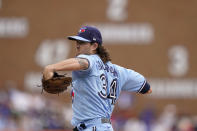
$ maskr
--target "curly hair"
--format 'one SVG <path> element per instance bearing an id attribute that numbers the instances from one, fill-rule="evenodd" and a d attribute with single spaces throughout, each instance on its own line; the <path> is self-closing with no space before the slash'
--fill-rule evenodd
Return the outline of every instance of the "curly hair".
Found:
<path id="1" fill-rule="evenodd" d="M 96 50 L 96 54 L 98 54 L 103 62 L 103 63 L 107 63 L 105 62 L 111 61 L 111 59 L 109 53 L 106 48 L 103 48 L 105 47 L 99 44 L 98 45 L 98 46 Z"/>

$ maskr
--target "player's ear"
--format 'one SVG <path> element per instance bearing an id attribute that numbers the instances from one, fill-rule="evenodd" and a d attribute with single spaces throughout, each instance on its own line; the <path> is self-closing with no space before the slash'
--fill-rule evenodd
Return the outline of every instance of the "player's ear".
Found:
<path id="1" fill-rule="evenodd" d="M 98 43 L 93 43 L 92 46 L 92 50 L 95 50 L 95 52 L 98 47 Z"/>

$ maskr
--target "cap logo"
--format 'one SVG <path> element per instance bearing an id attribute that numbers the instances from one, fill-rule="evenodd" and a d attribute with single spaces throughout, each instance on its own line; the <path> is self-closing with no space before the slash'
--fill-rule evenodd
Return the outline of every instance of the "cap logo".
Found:
<path id="1" fill-rule="evenodd" d="M 79 33 L 81 33 L 85 32 L 85 28 L 81 28 L 79 31 Z"/>

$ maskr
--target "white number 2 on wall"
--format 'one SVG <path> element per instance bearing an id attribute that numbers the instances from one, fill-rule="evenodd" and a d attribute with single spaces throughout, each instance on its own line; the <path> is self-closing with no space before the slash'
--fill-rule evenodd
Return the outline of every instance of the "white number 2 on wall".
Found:
<path id="1" fill-rule="evenodd" d="M 126 10 L 126 7 L 128 3 L 128 0 L 108 0 L 107 16 L 110 20 L 115 21 L 123 21 L 127 19 L 128 14 Z"/>

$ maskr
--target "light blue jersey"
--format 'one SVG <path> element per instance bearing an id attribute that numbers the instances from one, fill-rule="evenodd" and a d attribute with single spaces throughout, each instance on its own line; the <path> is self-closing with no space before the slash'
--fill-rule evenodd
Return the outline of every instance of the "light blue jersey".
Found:
<path id="1" fill-rule="evenodd" d="M 114 105 L 119 96 L 121 91 L 124 90 L 124 91 L 139 92 L 143 86 L 146 81 L 144 77 L 140 74 L 134 71 L 111 63 L 112 62 L 108 62 L 105 64 L 103 63 L 99 56 L 95 54 L 96 55 L 80 55 L 76 57 L 88 59 L 87 60 L 89 61 L 89 66 L 87 70 L 74 71 L 72 72 L 74 97 L 73 98 L 73 106 L 72 104 L 73 112 L 72 125 L 77 126 L 78 124 L 83 122 L 87 120 L 103 118 L 108 118 L 110 119 L 112 112 L 114 108 Z"/>

